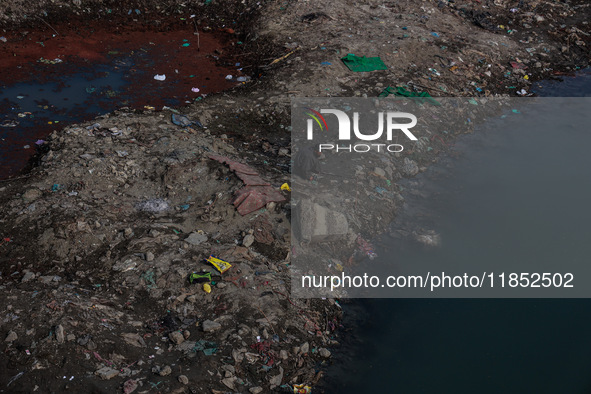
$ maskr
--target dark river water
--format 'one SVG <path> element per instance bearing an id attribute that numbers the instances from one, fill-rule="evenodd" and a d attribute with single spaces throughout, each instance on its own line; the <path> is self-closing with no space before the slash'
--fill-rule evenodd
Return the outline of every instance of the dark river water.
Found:
<path id="1" fill-rule="evenodd" d="M 328 393 L 591 393 L 591 299 L 364 299 L 344 303 L 344 343 L 333 350 L 334 362 L 328 369 L 322 388 Z M 431 191 L 439 189 L 447 197 L 446 212 L 437 212 L 442 206 L 441 201 L 406 196 L 407 209 L 420 208 L 437 214 L 442 239 L 463 236 L 485 244 L 495 235 L 483 230 L 492 216 L 504 215 L 509 217 L 505 231 L 515 231 L 515 237 L 539 233 L 540 223 L 555 228 L 555 234 L 565 227 L 564 235 L 552 239 L 554 249 L 567 251 L 570 259 L 590 260 L 588 224 L 591 218 L 588 196 L 591 189 L 588 149 L 591 145 L 591 126 L 588 133 L 579 134 L 556 150 L 531 149 L 531 136 L 514 135 L 509 139 L 511 147 L 499 145 L 497 137 L 489 149 L 490 136 L 483 132 L 461 138 L 454 148 L 457 154 L 447 158 L 413 182 L 428 183 Z M 561 82 L 546 82 L 536 88 L 540 96 L 591 97 L 591 73 L 587 71 Z M 502 167 L 512 163 L 512 176 L 494 180 L 495 187 L 516 191 L 510 200 L 494 198 L 495 190 L 467 186 L 472 178 L 495 176 L 495 167 Z M 517 254 L 527 256 L 525 247 L 536 248 L 534 236 L 531 246 L 516 242 L 502 250 L 508 258 Z M 512 226 L 510 211 L 518 215 L 532 210 L 533 205 L 540 211 L 537 219 L 524 221 L 516 216 L 515 223 L 521 220 L 520 226 Z M 561 130 L 540 130 L 539 139 L 551 145 Z M 561 206 L 569 212 L 578 212 L 578 217 L 569 225 L 555 209 Z M 466 164 L 467 155 L 477 162 L 469 171 L 461 166 Z M 462 229 L 458 233 L 457 218 L 463 218 Z M 477 160 L 479 156 L 492 158 L 496 155 L 496 160 Z M 538 240 L 540 248 L 547 246 L 548 241 Z M 446 173 L 445 179 L 438 179 L 437 172 Z M 534 200 L 529 190 L 536 190 Z"/>

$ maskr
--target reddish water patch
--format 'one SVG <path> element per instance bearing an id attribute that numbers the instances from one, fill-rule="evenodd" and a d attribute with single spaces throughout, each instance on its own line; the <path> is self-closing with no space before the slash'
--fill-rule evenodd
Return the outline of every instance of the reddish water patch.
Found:
<path id="1" fill-rule="evenodd" d="M 6 42 L 0 41 L 0 149 L 0 178 L 10 177 L 23 167 L 34 151 L 35 141 L 43 137 L 59 126 L 83 121 L 124 106 L 136 108 L 184 105 L 211 93 L 222 91 L 237 85 L 243 79 L 238 62 L 219 59 L 223 55 L 228 54 L 237 43 L 237 38 L 226 31 L 196 33 L 195 26 L 188 24 L 163 31 L 147 28 L 139 31 L 127 25 L 107 25 L 95 22 L 83 25 L 73 24 L 52 26 L 59 34 L 48 28 L 44 31 L 18 32 L 4 35 Z M 165 76 L 164 80 L 154 80 L 155 75 Z"/>

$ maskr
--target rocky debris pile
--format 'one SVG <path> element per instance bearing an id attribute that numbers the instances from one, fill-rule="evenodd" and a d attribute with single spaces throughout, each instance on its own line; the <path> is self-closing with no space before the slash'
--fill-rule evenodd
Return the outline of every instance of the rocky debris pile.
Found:
<path id="1" fill-rule="evenodd" d="M 269 390 L 287 384 L 311 383 L 319 378 L 314 366 L 326 359 L 325 348 L 335 344 L 330 337 L 338 325 L 340 308 L 329 301 L 308 302 L 290 299 L 289 252 L 290 231 L 285 202 L 273 201 L 248 214 L 240 214 L 232 203 L 234 194 L 243 187 L 241 180 L 224 165 L 210 159 L 211 152 L 230 153 L 234 149 L 205 130 L 196 135 L 171 126 L 167 117 L 121 112 L 113 116 L 105 116 L 88 125 L 70 127 L 48 138 L 50 149 L 22 191 L 16 182 L 2 187 L 2 234 L 10 235 L 10 243 L 2 243 L 1 312 L 6 356 L 2 366 L 9 376 L 24 371 L 27 377 L 13 387 L 97 387 L 129 393 L 156 387 L 171 390 L 187 385 L 225 390 Z M 287 175 L 261 172 L 266 187 L 284 199 L 288 195 L 279 189 Z M 58 363 L 68 376 L 66 381 L 49 380 L 50 386 L 41 383 Z M 232 265 L 222 273 L 204 259 L 213 254 Z M 192 273 L 208 274 L 206 282 L 188 281 Z M 308 350 L 294 352 L 293 348 L 307 342 Z"/>

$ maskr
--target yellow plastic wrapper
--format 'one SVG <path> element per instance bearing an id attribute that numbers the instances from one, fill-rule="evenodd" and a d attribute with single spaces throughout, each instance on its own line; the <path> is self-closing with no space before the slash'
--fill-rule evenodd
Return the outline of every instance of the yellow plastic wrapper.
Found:
<path id="1" fill-rule="evenodd" d="M 212 255 L 211 255 L 205 260 L 211 264 L 222 274 L 230 268 L 231 268 L 231 264 Z"/>
<path id="2" fill-rule="evenodd" d="M 206 283 L 204 283 L 203 285 L 203 289 L 207 294 L 211 293 L 211 288 L 210 284 Z"/>
<path id="3" fill-rule="evenodd" d="M 297 384 L 293 386 L 293 390 L 294 394 L 308 394 L 312 393 L 312 387 L 304 384 L 297 385 Z"/>
<path id="4" fill-rule="evenodd" d="M 291 189 L 288 183 L 285 183 L 281 185 L 281 190 L 287 191 L 291 191 Z"/>

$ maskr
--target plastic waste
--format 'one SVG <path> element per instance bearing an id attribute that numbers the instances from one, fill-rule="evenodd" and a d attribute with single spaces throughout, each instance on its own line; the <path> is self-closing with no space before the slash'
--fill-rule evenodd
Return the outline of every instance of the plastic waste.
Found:
<path id="1" fill-rule="evenodd" d="M 293 393 L 296 394 L 309 394 L 313 391 L 312 390 L 311 386 L 304 384 L 294 384 L 293 389 Z"/>
<path id="2" fill-rule="evenodd" d="M 166 75 L 162 74 L 163 75 L 157 74 L 154 77 L 154 79 L 160 81 L 164 81 L 166 79 Z"/>
<path id="3" fill-rule="evenodd" d="M 206 283 L 211 282 L 212 278 L 212 276 L 210 272 L 205 272 L 201 271 L 203 272 L 195 272 L 190 275 L 189 278 L 190 283 Z"/>
<path id="4" fill-rule="evenodd" d="M 197 126 L 198 127 L 203 128 L 203 125 L 198 121 L 194 121 L 188 118 L 187 116 L 173 113 L 171 116 L 171 120 L 175 125 L 183 127 Z"/>
<path id="5" fill-rule="evenodd" d="M 364 56 L 360 57 L 353 54 L 348 54 L 344 57 L 340 59 L 344 62 L 343 63 L 352 71 L 357 72 L 365 72 L 379 70 L 387 70 L 387 67 L 379 57 L 372 57 L 368 58 Z"/>
<path id="6" fill-rule="evenodd" d="M 214 266 L 219 272 L 223 274 L 225 272 L 229 269 L 231 268 L 231 264 L 212 255 L 211 255 L 205 260 Z"/>
<path id="7" fill-rule="evenodd" d="M 441 105 L 438 101 L 431 97 L 429 93 L 423 92 L 418 93 L 409 91 L 402 87 L 398 87 L 394 88 L 387 86 L 377 97 L 386 97 L 392 94 L 395 96 L 409 98 L 417 102 L 422 103 L 427 102 L 435 106 L 439 106 Z"/>

